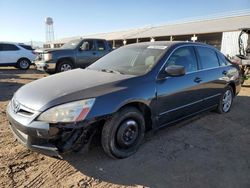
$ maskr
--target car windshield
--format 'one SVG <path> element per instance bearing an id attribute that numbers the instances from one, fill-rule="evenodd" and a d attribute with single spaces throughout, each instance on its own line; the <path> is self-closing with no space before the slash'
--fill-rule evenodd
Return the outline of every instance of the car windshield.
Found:
<path id="1" fill-rule="evenodd" d="M 77 47 L 75 46 L 79 46 L 78 45 L 81 41 L 81 39 L 75 39 L 77 40 L 72 40 L 66 43 L 62 46 L 59 48 L 68 49 L 73 49 Z"/>
<path id="2" fill-rule="evenodd" d="M 165 52 L 166 46 L 147 46 L 134 45 L 130 46 L 122 47 L 118 49 L 117 49 L 103 57 L 88 67 L 88 69 L 108 72 L 132 75 L 142 75 L 150 71 Z"/>

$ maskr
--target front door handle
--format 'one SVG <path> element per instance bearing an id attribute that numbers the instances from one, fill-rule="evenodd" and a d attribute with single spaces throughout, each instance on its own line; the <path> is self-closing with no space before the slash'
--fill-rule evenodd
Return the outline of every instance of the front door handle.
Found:
<path id="1" fill-rule="evenodd" d="M 194 80 L 194 82 L 199 83 L 203 80 L 199 77 L 196 77 Z"/>
<path id="2" fill-rule="evenodd" d="M 93 52 L 93 55 L 96 55 L 96 52 Z"/>

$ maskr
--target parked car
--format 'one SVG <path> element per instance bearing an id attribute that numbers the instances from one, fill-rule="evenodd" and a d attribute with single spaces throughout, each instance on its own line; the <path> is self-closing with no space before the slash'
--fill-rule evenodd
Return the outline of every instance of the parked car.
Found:
<path id="1" fill-rule="evenodd" d="M 29 45 L 24 44 L 20 43 L 14 43 L 0 42 L 0 66 L 14 66 L 23 70 L 29 69 L 30 66 L 35 59 L 36 57 L 36 55 L 33 50 L 31 46 Z"/>
<path id="2" fill-rule="evenodd" d="M 100 39 L 77 39 L 69 42 L 65 44 L 61 47 L 57 49 L 48 49 L 43 51 L 35 62 L 38 70 L 45 71 L 49 73 L 62 72 L 70 70 L 76 68 L 84 68 L 88 66 L 94 62 L 98 59 L 110 52 L 112 49 L 106 40 Z"/>
<path id="3" fill-rule="evenodd" d="M 216 109 L 221 114 L 229 112 L 234 98 L 240 91 L 239 67 L 230 63 L 217 49 L 205 44 L 186 42 L 155 42 L 153 43 L 140 43 L 125 46 L 113 51 L 100 59 L 85 69 L 78 69 L 46 77 L 30 83 L 22 87 L 16 92 L 8 106 L 7 113 L 11 128 L 15 136 L 30 149 L 44 153 L 51 156 L 60 156 L 64 153 L 78 150 L 86 145 L 94 137 L 97 130 L 101 131 L 101 140 L 104 151 L 110 156 L 116 158 L 125 158 L 136 152 L 143 140 L 145 131 L 169 125 L 204 111 Z"/>

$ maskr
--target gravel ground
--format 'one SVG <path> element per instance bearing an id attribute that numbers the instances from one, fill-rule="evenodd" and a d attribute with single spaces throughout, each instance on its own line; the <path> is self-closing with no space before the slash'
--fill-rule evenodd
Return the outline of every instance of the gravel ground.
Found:
<path id="1" fill-rule="evenodd" d="M 0 187 L 110 187 L 166 187 L 191 188 L 196 187 L 209 188 L 221 187 L 230 188 L 236 188 L 250 187 L 250 81 L 247 81 L 240 93 L 235 99 L 231 112 L 227 114 L 222 115 L 212 112 L 205 113 L 171 127 L 165 128 L 155 132 L 151 132 L 146 135 L 145 141 L 137 153 L 129 158 L 121 160 L 113 160 L 106 156 L 99 144 L 88 151 L 77 153 L 67 155 L 64 160 L 60 160 L 52 158 L 30 151 L 18 143 L 13 137 L 8 127 L 8 123 L 5 112 L 7 104 L 17 89 L 23 85 L 39 78 L 48 76 L 33 69 L 22 71 L 12 68 L 0 68 Z"/>

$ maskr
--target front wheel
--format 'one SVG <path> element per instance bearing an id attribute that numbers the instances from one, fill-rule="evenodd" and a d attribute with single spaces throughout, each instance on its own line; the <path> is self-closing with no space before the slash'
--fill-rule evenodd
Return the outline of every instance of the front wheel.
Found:
<path id="1" fill-rule="evenodd" d="M 143 115 L 140 111 L 133 107 L 127 107 L 119 111 L 109 120 L 105 123 L 102 132 L 102 146 L 104 150 L 107 154 L 113 158 L 124 158 L 128 157 L 133 154 L 137 151 L 144 137 L 145 127 L 145 123 Z"/>
<path id="2" fill-rule="evenodd" d="M 219 106 L 218 104 L 217 112 L 222 114 L 225 113 L 229 112 L 231 108 L 233 101 L 233 99 L 234 95 L 233 90 L 231 86 L 227 86 L 224 91 L 220 99 Z"/>
<path id="3" fill-rule="evenodd" d="M 57 67 L 56 72 L 63 72 L 71 70 L 74 68 L 74 65 L 72 64 L 73 63 L 67 60 L 60 62 Z"/>

